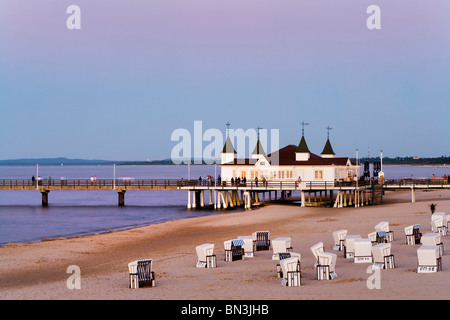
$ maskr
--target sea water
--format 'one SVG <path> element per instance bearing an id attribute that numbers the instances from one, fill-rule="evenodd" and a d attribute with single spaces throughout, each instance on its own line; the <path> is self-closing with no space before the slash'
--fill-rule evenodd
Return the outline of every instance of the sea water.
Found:
<path id="1" fill-rule="evenodd" d="M 49 196 L 49 207 L 41 207 L 41 194 L 37 191 L 0 191 L 0 244 L 33 242 L 47 239 L 85 235 L 104 232 L 111 230 L 120 230 L 172 220 L 189 218 L 227 212 L 208 208 L 202 209 L 187 209 L 187 191 L 127 191 L 125 195 L 125 206 L 119 208 L 116 191 L 50 191 Z M 112 179 L 115 173 L 115 178 L 144 179 L 192 179 L 205 178 L 209 175 L 214 176 L 220 174 L 220 167 L 212 165 L 157 165 L 135 166 L 116 166 L 114 171 L 114 166 L 39 166 L 39 176 L 43 178 L 89 179 L 92 175 L 100 179 Z M 438 178 L 450 173 L 450 168 L 440 167 L 405 166 L 383 166 L 386 179 L 412 178 L 430 178 L 434 173 Z M 35 166 L 0 166 L 0 179 L 28 179 L 37 174 Z M 233 210 L 244 210 L 241 208 Z"/>
<path id="2" fill-rule="evenodd" d="M 215 214 L 219 211 L 210 208 L 198 209 L 187 209 L 188 196 L 186 191 L 127 191 L 125 195 L 125 206 L 119 208 L 117 192 L 113 191 L 50 191 L 48 207 L 42 207 L 41 203 L 42 199 L 40 192 L 36 191 L 0 191 L 0 244 L 33 242 L 47 239 L 85 235 L 104 232 L 112 230 L 120 230 L 172 220 Z M 116 166 L 114 171 L 113 166 L 39 166 L 38 171 L 39 176 L 43 178 L 62 179 L 84 179 L 89 180 L 91 176 L 95 176 L 99 179 L 112 179 L 114 175 L 118 179 L 189 179 L 197 179 L 201 176 L 204 180 L 209 175 L 219 174 L 219 166 L 209 165 L 179 165 L 148 165 L 144 166 Z M 36 166 L 0 166 L 0 179 L 29 179 L 37 174 Z M 209 203 L 209 193 L 205 192 L 205 203 Z M 225 212 L 243 210 L 239 208 Z"/>

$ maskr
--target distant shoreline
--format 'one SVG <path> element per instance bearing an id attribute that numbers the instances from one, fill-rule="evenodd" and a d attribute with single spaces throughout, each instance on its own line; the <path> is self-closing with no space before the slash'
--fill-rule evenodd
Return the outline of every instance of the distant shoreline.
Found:
<path id="1" fill-rule="evenodd" d="M 152 162 L 144 162 L 140 163 L 136 162 L 123 162 L 101 163 L 40 163 L 31 164 L 25 163 L 6 163 L 0 162 L 0 166 L 36 166 L 37 164 L 40 166 L 102 166 L 109 166 L 113 165 L 122 166 L 138 166 L 161 165 L 180 165 L 185 166 L 188 164 L 174 164 L 173 162 L 157 161 Z M 445 168 L 450 168 L 450 164 L 441 165 L 437 164 L 436 165 L 428 164 L 393 164 L 385 163 L 384 166 L 397 167 L 414 167 Z M 190 165 L 214 165 L 212 164 L 205 163 L 199 164 L 191 163 Z"/>
<path id="2" fill-rule="evenodd" d="M 177 165 L 169 158 L 160 160 L 148 161 L 136 161 L 128 160 L 122 161 L 106 160 L 92 159 L 94 160 L 84 159 L 72 159 L 61 157 L 55 158 L 29 158 L 0 160 L 0 166 L 36 166 L 37 164 L 41 166 L 50 165 L 58 166 L 61 165 L 65 166 L 70 165 L 96 165 L 116 165 L 120 166 L 127 165 L 137 165 L 141 166 L 156 165 Z M 401 159 L 395 158 L 384 158 L 383 161 L 384 165 L 395 166 L 436 167 L 441 168 L 450 168 L 450 157 L 429 158 L 413 159 L 409 157 Z M 191 159 L 191 165 L 209 165 L 215 161 L 211 159 L 202 160 L 202 164 L 198 164 L 194 162 L 200 162 L 199 159 Z M 370 158 L 368 159 L 361 159 L 359 160 L 362 166 L 364 160 L 370 163 L 379 162 L 380 158 Z M 188 165 L 183 163 L 180 165 Z M 355 158 L 350 160 L 355 161 Z"/>

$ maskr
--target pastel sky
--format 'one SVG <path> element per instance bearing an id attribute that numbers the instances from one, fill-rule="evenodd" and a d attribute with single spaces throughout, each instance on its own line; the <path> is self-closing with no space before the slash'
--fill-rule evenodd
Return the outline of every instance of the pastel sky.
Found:
<path id="1" fill-rule="evenodd" d="M 193 132 L 194 120 L 202 121 L 204 130 L 215 127 L 225 132 L 227 121 L 234 128 L 280 129 L 280 146 L 300 143 L 302 120 L 310 124 L 304 130 L 310 151 L 320 154 L 327 138 L 326 126 L 331 126 L 330 139 L 337 156 L 354 156 L 357 148 L 362 155 L 378 156 L 381 148 L 386 157 L 407 156 L 433 157 L 450 154 L 450 2 L 446 0 L 95 0 L 0 0 L 0 159 L 55 157 L 119 160 L 167 159 L 176 143 L 170 140 L 172 132 L 181 127 Z M 81 30 L 68 30 L 66 8 L 74 3 L 81 8 Z M 369 30 L 366 25 L 368 5 L 377 4 L 381 10 L 381 30 Z"/>

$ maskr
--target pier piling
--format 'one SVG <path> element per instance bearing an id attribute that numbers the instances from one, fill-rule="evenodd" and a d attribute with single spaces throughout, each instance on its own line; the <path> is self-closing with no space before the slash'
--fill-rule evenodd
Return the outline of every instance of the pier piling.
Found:
<path id="1" fill-rule="evenodd" d="M 125 204 L 125 193 L 126 191 L 124 190 L 120 190 L 122 191 L 118 191 L 118 206 L 124 206 Z"/>
<path id="2" fill-rule="evenodd" d="M 42 205 L 43 207 L 47 207 L 48 205 L 48 193 L 51 191 L 47 190 L 43 190 L 42 192 L 41 190 L 42 200 Z"/>

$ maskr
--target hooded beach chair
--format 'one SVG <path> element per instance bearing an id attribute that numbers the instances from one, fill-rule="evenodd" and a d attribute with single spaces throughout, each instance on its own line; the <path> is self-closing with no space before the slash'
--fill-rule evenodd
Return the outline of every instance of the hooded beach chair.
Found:
<path id="1" fill-rule="evenodd" d="M 368 238 L 371 240 L 372 244 L 376 244 L 377 242 L 377 231 L 374 231 L 368 234 Z"/>
<path id="2" fill-rule="evenodd" d="M 444 236 L 447 234 L 447 227 L 445 222 L 444 221 L 445 218 L 446 220 L 445 213 L 440 212 L 438 213 L 434 213 L 431 218 L 431 228 L 433 232 L 438 233 L 439 233 Z"/>
<path id="3" fill-rule="evenodd" d="M 344 249 L 344 245 L 345 237 L 347 234 L 347 230 L 343 229 L 342 230 L 338 230 L 333 232 L 332 235 L 333 235 L 334 245 L 333 250 L 341 251 Z"/>
<path id="4" fill-rule="evenodd" d="M 289 252 L 285 252 L 283 253 L 279 253 L 279 258 L 280 262 L 281 260 L 293 257 L 297 257 L 297 258 L 300 264 L 301 258 L 301 254 L 299 253 Z M 276 270 L 277 272 L 278 278 L 283 278 L 283 272 L 281 268 L 281 264 L 279 262 L 276 266 Z"/>
<path id="5" fill-rule="evenodd" d="M 242 260 L 244 259 L 244 251 L 243 247 L 245 242 L 241 239 L 234 239 L 232 240 L 228 240 L 224 242 L 225 254 L 225 261 L 229 261 Z"/>
<path id="6" fill-rule="evenodd" d="M 138 260 L 128 263 L 129 273 L 129 281 L 130 279 L 129 288 L 139 288 L 145 286 L 151 286 L 151 287 L 155 286 L 155 276 L 152 270 L 152 259 L 148 259 L 144 260 Z"/>
<path id="7" fill-rule="evenodd" d="M 344 257 L 347 258 L 353 258 L 354 256 L 354 243 L 355 239 L 361 239 L 361 236 L 359 235 L 346 235 L 344 242 Z"/>
<path id="8" fill-rule="evenodd" d="M 450 214 L 445 214 L 443 218 L 444 222 L 445 227 L 446 225 L 447 232 L 448 232 L 450 221 Z"/>
<path id="9" fill-rule="evenodd" d="M 273 254 L 272 257 L 273 260 L 279 260 L 279 253 L 290 252 L 292 252 L 291 241 L 291 237 L 279 237 L 277 238 L 276 238 L 271 241 L 272 245 Z"/>
<path id="10" fill-rule="evenodd" d="M 334 279 L 337 275 L 335 269 L 337 259 L 337 255 L 333 253 L 325 252 L 323 243 L 320 242 L 310 247 L 311 252 L 312 252 L 316 259 L 314 266 L 316 269 L 316 275 L 318 280 L 323 280 Z"/>
<path id="11" fill-rule="evenodd" d="M 214 244 L 204 243 L 206 244 L 198 245 L 196 248 L 197 255 L 198 259 L 197 264 L 196 266 L 200 268 L 213 268 L 217 267 L 216 262 L 216 257 L 214 254 Z"/>
<path id="12" fill-rule="evenodd" d="M 300 286 L 301 284 L 301 268 L 300 261 L 298 257 L 291 257 L 289 258 L 285 258 L 280 261 L 283 277 L 281 284 L 287 286 Z"/>
<path id="13" fill-rule="evenodd" d="M 411 245 L 420 244 L 422 233 L 420 233 L 420 225 L 418 224 L 414 225 L 411 225 L 404 228 L 406 237 L 406 243 L 407 245 Z"/>
<path id="14" fill-rule="evenodd" d="M 391 243 L 381 243 L 374 245 L 371 249 L 373 258 L 374 266 L 380 268 L 386 269 L 390 269 L 395 268 L 395 262 L 394 257 L 391 253 Z"/>
<path id="15" fill-rule="evenodd" d="M 438 246 L 427 246 L 423 245 L 417 249 L 418 264 L 417 273 L 430 273 L 440 271 L 442 270 L 442 266 L 441 259 Z"/>
<path id="16" fill-rule="evenodd" d="M 239 239 L 243 240 L 244 246 L 243 244 L 244 253 L 245 257 L 254 257 L 254 252 L 253 237 L 251 236 L 238 236 L 237 239 Z"/>
<path id="17" fill-rule="evenodd" d="M 378 231 L 382 231 L 386 232 L 386 239 L 389 243 L 390 242 L 394 240 L 394 232 L 389 229 L 389 223 L 384 221 L 382 221 L 375 226 L 375 230 Z"/>
<path id="18" fill-rule="evenodd" d="M 269 250 L 270 246 L 269 233 L 269 231 L 257 231 L 252 234 L 254 247 L 254 251 L 267 250 Z"/>
<path id="19" fill-rule="evenodd" d="M 442 242 L 442 238 L 440 233 L 436 233 L 432 232 L 434 233 L 427 233 L 421 237 L 421 244 L 427 246 L 431 246 L 435 245 L 438 246 L 439 250 L 440 256 L 444 255 L 444 247 Z"/>
<path id="20" fill-rule="evenodd" d="M 368 263 L 372 262 L 372 243 L 370 239 L 366 238 L 361 238 L 359 239 L 354 239 L 354 262 L 357 263 Z"/>

